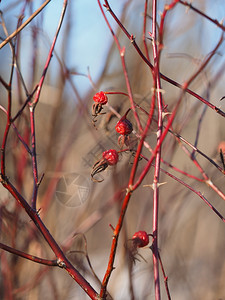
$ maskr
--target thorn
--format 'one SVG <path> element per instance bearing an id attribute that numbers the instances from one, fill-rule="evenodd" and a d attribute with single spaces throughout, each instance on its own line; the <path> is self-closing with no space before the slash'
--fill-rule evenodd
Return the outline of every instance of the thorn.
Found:
<path id="1" fill-rule="evenodd" d="M 40 207 L 36 212 L 36 213 L 40 218 L 40 212 L 42 208 Z"/>
<path id="2" fill-rule="evenodd" d="M 121 57 L 124 57 L 125 53 L 125 47 L 123 47 L 120 52 Z"/>
<path id="3" fill-rule="evenodd" d="M 223 17 L 219 23 L 222 25 L 223 25 L 224 21 L 224 19 Z"/>
<path id="4" fill-rule="evenodd" d="M 110 9 L 108 5 L 104 4 L 103 3 L 103 7 L 107 8 L 106 9 L 106 11 L 110 11 Z"/>
<path id="5" fill-rule="evenodd" d="M 165 94 L 165 90 L 163 89 L 159 89 L 152 87 L 151 90 L 152 94 L 156 92 L 161 92 L 159 93 Z"/>
<path id="6" fill-rule="evenodd" d="M 135 36 L 133 34 L 130 36 L 130 40 L 132 44 L 133 43 L 135 42 Z"/>
<path id="7" fill-rule="evenodd" d="M 151 40 L 153 40 L 153 37 L 151 32 L 148 32 L 149 35 Z"/>
<path id="8" fill-rule="evenodd" d="M 162 112 L 162 119 L 164 119 L 167 115 L 171 115 L 173 113 L 169 112 Z"/>
<path id="9" fill-rule="evenodd" d="M 223 166 L 224 172 L 225 170 L 225 166 L 224 155 L 222 149 L 220 149 L 220 158 Z"/>
<path id="10" fill-rule="evenodd" d="M 126 188 L 126 195 L 128 195 L 128 194 L 133 192 L 133 186 L 131 185 L 130 184 L 128 188 Z"/>
<path id="11" fill-rule="evenodd" d="M 158 184 L 155 183 L 147 185 L 143 185 L 143 187 L 150 187 L 154 190 L 156 186 L 158 188 L 162 185 L 166 184 L 168 182 L 163 182 L 161 183 L 156 183 Z"/>
<path id="12" fill-rule="evenodd" d="M 211 187 L 212 185 L 212 181 L 209 179 L 205 181 L 207 185 Z"/>
<path id="13" fill-rule="evenodd" d="M 37 187 L 39 187 L 44 177 L 45 173 L 42 173 L 41 177 L 37 184 Z"/>
<path id="14" fill-rule="evenodd" d="M 58 266 L 61 268 L 66 268 L 66 265 L 64 261 L 59 258 L 57 261 Z"/>

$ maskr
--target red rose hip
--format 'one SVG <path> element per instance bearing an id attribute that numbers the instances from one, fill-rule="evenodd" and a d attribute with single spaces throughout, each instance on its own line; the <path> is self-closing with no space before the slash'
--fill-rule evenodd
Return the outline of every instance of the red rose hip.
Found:
<path id="1" fill-rule="evenodd" d="M 144 247 L 148 245 L 149 241 L 149 235 L 144 231 L 140 231 L 136 232 L 133 236 L 132 239 L 138 248 Z"/>
<path id="2" fill-rule="evenodd" d="M 104 92 L 102 91 L 101 91 L 97 93 L 93 96 L 93 100 L 97 103 L 99 103 L 103 105 L 107 103 L 108 102 L 108 98 Z"/>
<path id="3" fill-rule="evenodd" d="M 118 157 L 118 152 L 116 150 L 112 149 L 108 150 L 107 150 L 103 152 L 102 156 L 104 160 L 109 164 L 107 165 L 113 165 L 117 164 L 119 156 Z"/>
<path id="4" fill-rule="evenodd" d="M 133 131 L 133 127 L 131 122 L 127 119 L 125 118 L 121 118 L 117 123 L 115 127 L 115 129 L 119 134 L 124 135 L 128 135 Z"/>

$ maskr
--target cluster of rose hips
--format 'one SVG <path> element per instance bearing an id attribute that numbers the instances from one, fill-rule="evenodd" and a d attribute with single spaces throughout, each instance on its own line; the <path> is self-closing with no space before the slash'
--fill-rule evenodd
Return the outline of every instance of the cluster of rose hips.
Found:
<path id="1" fill-rule="evenodd" d="M 114 149 L 103 151 L 102 155 L 102 159 L 95 163 L 92 171 L 91 176 L 93 181 L 101 182 L 103 180 L 97 180 L 93 177 L 97 174 L 105 170 L 109 165 L 111 166 L 116 165 L 119 159 L 119 152 Z M 133 131 L 133 127 L 131 122 L 127 119 L 127 115 L 130 109 L 128 109 L 124 116 L 116 123 L 115 129 L 120 135 L 118 139 L 118 143 L 122 149 L 124 143 L 126 146 L 129 139 L 129 134 Z M 137 249 L 147 246 L 149 243 L 149 235 L 144 231 L 137 231 L 133 236 L 131 240 L 131 246 L 130 251 L 134 258 L 137 253 Z M 95 103 L 93 104 L 92 109 L 93 122 L 96 123 L 96 117 L 102 113 L 103 105 L 107 104 L 108 98 L 105 92 L 101 91 L 94 95 L 93 99 Z"/>
<path id="2" fill-rule="evenodd" d="M 105 151 L 102 155 L 102 159 L 95 163 L 93 167 L 93 172 L 92 170 L 91 176 L 94 181 L 100 182 L 103 180 L 98 180 L 94 179 L 94 176 L 98 173 L 102 172 L 103 171 L 110 165 L 116 165 L 118 161 L 119 156 L 117 151 L 113 149 L 112 149 Z M 122 149 L 123 145 L 128 145 L 129 138 L 129 134 L 133 131 L 133 127 L 131 122 L 127 119 L 127 115 L 130 110 L 131 109 L 128 109 L 124 116 L 118 121 L 115 127 L 116 133 L 117 131 L 120 135 L 118 139 L 118 143 L 121 149 Z M 95 103 L 93 104 L 92 109 L 93 123 L 97 122 L 95 121 L 97 116 L 102 114 L 103 105 L 107 104 L 108 101 L 107 92 L 100 91 L 94 95 L 93 99 Z"/>

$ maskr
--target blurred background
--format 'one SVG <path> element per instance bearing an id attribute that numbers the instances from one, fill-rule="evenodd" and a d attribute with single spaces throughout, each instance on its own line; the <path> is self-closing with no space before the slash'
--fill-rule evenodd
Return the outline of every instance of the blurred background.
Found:
<path id="1" fill-rule="evenodd" d="M 91 181 L 92 166 L 101 158 L 102 152 L 111 148 L 119 150 L 117 133 L 113 130 L 119 118 L 112 113 L 112 109 L 122 116 L 130 106 L 128 97 L 120 95 L 109 95 L 109 105 L 104 108 L 105 114 L 98 117 L 94 127 L 92 121 L 92 97 L 98 90 L 127 92 L 119 54 L 96 1 L 79 0 L 69 1 L 65 17 L 35 113 L 38 172 L 45 175 L 39 188 L 38 201 L 41 216 L 50 232 L 76 267 L 98 292 L 106 269 L 112 240 L 112 231 L 108 224 L 116 225 L 133 161 L 132 152 L 123 153 L 117 166 L 108 168 L 99 176 L 105 181 L 98 183 Z M 166 183 L 160 187 L 159 228 L 159 243 L 160 253 L 168 279 L 168 283 L 172 299 L 183 300 L 189 299 L 220 300 L 225 299 L 225 238 L 223 222 L 198 196 L 162 172 L 159 182 Z M 154 168 L 150 169 L 142 185 L 133 193 L 120 237 L 114 270 L 108 285 L 109 297 L 117 300 L 130 299 L 154 299 L 154 282 L 151 250 L 147 247 L 138 251 L 137 260 L 133 264 L 130 250 L 130 240 L 136 231 L 144 230 L 152 234 L 152 208 L 153 192 L 150 186 L 153 182 Z M 164 44 L 160 65 L 161 73 L 181 84 L 191 77 L 216 46 L 223 32 L 218 26 L 181 4 L 168 13 L 165 21 Z M 84 292 L 63 270 L 42 266 L 23 259 L 1 250 L 0 299 L 88 299 Z M 12 94 L 13 103 L 12 110 L 14 117 L 26 100 L 25 87 L 31 93 L 41 77 L 47 56 L 57 28 L 63 4 L 63 0 L 56 0 L 51 2 L 19 34 L 16 41 L 17 67 L 14 71 Z M 225 140 L 225 125 L 224 118 L 186 93 L 173 124 L 173 130 L 195 146 L 223 168 L 218 149 L 220 142 Z M 31 254 L 45 258 L 54 259 L 53 253 L 23 210 L 1 185 L 0 190 L 0 214 L 1 242 Z M 149 68 L 140 58 L 130 42 L 119 29 L 107 11 L 107 17 L 120 42 L 126 49 L 125 60 L 135 101 L 149 112 L 152 90 L 152 76 Z M 12 127 L 8 140 L 6 151 L 6 175 L 30 204 L 34 184 L 30 157 Z M 207 66 L 193 82 L 189 88 L 225 112 L 225 100 L 219 100 L 225 95 L 224 82 L 224 43 L 223 43 Z M 173 174 L 199 192 L 224 216 L 225 212 L 224 198 L 225 190 L 224 175 L 202 156 L 195 153 L 196 158 L 204 171 L 221 193 L 216 192 L 205 183 L 186 176 L 162 163 L 162 168 Z M 2 42 L 6 37 L 4 25 L 9 34 L 15 31 L 20 17 L 23 22 L 41 6 L 42 1 L 30 1 L 2 0 L 0 4 L 1 16 L 0 36 Z M 143 30 L 144 1 L 121 1 L 110 1 L 113 10 L 129 32 L 134 35 L 139 46 L 144 51 L 142 36 Z M 169 134 L 163 143 L 162 156 L 165 161 L 185 172 L 202 179 L 202 175 L 173 135 Z M 208 1 L 195 0 L 191 4 L 219 23 L 225 16 L 224 0 Z M 9 43 L 0 50 L 0 77 L 9 83 L 12 61 L 12 52 Z M 162 80 L 163 97 L 168 110 L 172 112 L 181 90 Z M 30 129 L 29 110 L 27 106 L 15 124 L 22 137 L 30 146 Z M 7 109 L 8 93 L 1 83 L 0 88 L 0 137 L 2 141 L 6 124 L 6 116 L 3 108 Z M 151 43 L 148 32 L 152 29 L 150 0 L 147 18 L 146 41 L 152 59 Z M 156 142 L 157 126 L 153 123 L 146 140 L 153 148 Z M 165 5 L 169 1 L 158 1 L 158 21 Z M 137 175 L 143 170 L 147 162 L 140 160 Z M 167 299 L 162 276 L 161 281 L 162 299 Z M 147 119 L 145 113 L 138 111 L 143 126 Z M 128 117 L 137 131 L 133 115 L 129 112 Z M 131 137 L 134 149 L 138 141 L 133 133 Z M 94 275 L 87 261 L 87 253 L 94 271 Z M 143 155 L 150 157 L 148 149 L 143 149 Z"/>

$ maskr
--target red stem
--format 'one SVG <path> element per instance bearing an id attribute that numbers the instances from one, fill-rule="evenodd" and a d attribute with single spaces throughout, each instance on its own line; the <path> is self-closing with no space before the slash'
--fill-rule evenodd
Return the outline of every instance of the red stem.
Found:
<path id="1" fill-rule="evenodd" d="M 12 277 L 12 272 L 11 270 L 8 262 L 5 253 L 2 253 L 0 258 L 1 262 L 2 276 L 3 281 L 4 291 L 2 295 L 3 299 L 12 300 L 14 299 L 13 294 Z"/>
<path id="2" fill-rule="evenodd" d="M 132 43 L 137 52 L 144 62 L 149 66 L 152 71 L 154 67 L 149 60 L 148 60 L 139 47 L 136 42 L 132 35 L 130 35 L 128 31 L 126 29 L 121 23 L 112 10 L 108 3 L 108 1 L 104 1 L 107 3 L 107 9 L 125 34 Z M 217 113 L 224 117 L 225 117 L 225 112 L 224 112 L 217 107 L 212 104 L 196 93 L 191 90 L 187 88 L 186 87 L 186 92 L 188 93 L 205 104 L 212 109 Z M 160 78 L 181 89 L 183 88 L 183 85 L 181 84 L 161 73 L 160 74 Z M 167 5 L 165 10 L 166 12 L 176 4 L 177 4 L 178 0 L 175 0 L 172 4 L 168 5 Z"/>
<path id="3" fill-rule="evenodd" d="M 213 19 L 207 15 L 205 14 L 201 11 L 196 8 L 190 3 L 189 3 L 186 1 L 179 0 L 179 2 L 183 5 L 188 7 L 200 15 L 207 19 L 213 23 L 225 32 L 225 28 L 218 20 L 214 19 Z"/>
<path id="4" fill-rule="evenodd" d="M 32 162 L 33 170 L 34 184 L 32 201 L 31 201 L 33 210 L 34 209 L 36 209 L 37 194 L 38 186 L 38 173 L 36 155 L 36 145 L 35 124 L 35 118 L 34 116 L 35 108 L 39 100 L 41 91 L 42 89 L 46 74 L 49 67 L 50 63 L 58 36 L 60 31 L 65 14 L 68 0 L 64 0 L 61 14 L 57 29 L 49 52 L 46 61 L 42 75 L 40 80 L 38 86 L 36 94 L 34 101 L 29 101 L 30 113 L 31 135 L 32 145 L 31 149 L 32 155 Z"/>
<path id="5" fill-rule="evenodd" d="M 171 300 L 171 298 L 168 285 L 168 277 L 166 275 L 163 264 L 161 258 L 160 253 L 158 253 L 159 260 L 162 272 L 163 273 L 164 281 L 165 286 L 168 299 L 169 300 Z"/>
<path id="6" fill-rule="evenodd" d="M 11 253 L 21 257 L 25 258 L 34 262 L 50 266 L 58 266 L 58 264 L 56 260 L 49 260 L 37 257 L 23 252 L 14 248 L 8 246 L 4 244 L 0 243 L 0 248 Z"/>
<path id="7" fill-rule="evenodd" d="M 43 236 L 55 254 L 57 258 L 57 265 L 60 267 L 65 269 L 69 274 L 81 287 L 91 299 L 96 300 L 98 299 L 98 294 L 93 288 L 79 272 L 73 266 L 64 254 L 62 250 L 52 236 L 40 218 L 37 212 L 31 208 L 31 207 L 27 202 L 16 189 L 6 178 L 0 180 L 2 184 L 12 195 L 25 210 L 26 212 L 32 220 Z"/>
<path id="8" fill-rule="evenodd" d="M 200 193 L 202 192 L 199 192 L 194 189 L 189 185 L 178 178 L 170 173 L 162 169 L 161 170 L 161 171 L 169 176 L 183 185 L 199 196 L 206 204 L 206 205 L 210 207 L 211 210 L 215 212 L 220 219 L 224 222 L 225 222 L 225 219 L 211 203 Z"/>
<path id="9" fill-rule="evenodd" d="M 160 171 L 161 151 L 161 147 L 162 143 L 160 143 L 158 148 L 156 152 L 156 157 L 153 186 L 153 229 L 152 227 L 153 235 L 152 249 L 153 257 L 154 280 L 155 284 L 155 300 L 161 300 L 160 291 L 159 268 L 158 255 L 158 218 L 159 196 L 159 183 Z M 158 122 L 157 141 L 157 145 L 161 139 L 163 126 L 162 119 L 162 114 L 163 110 L 162 105 L 162 99 L 161 86 L 159 72 L 159 68 L 160 52 L 161 44 L 159 44 L 159 51 L 157 48 L 157 35 L 156 31 L 157 17 L 157 0 L 153 0 L 152 9 L 153 20 L 152 21 L 152 43 L 153 47 L 154 69 L 153 75 L 154 77 L 154 81 L 156 84 L 157 97 L 158 109 Z"/>
<path id="10" fill-rule="evenodd" d="M 14 62 L 15 58 L 14 53 L 13 51 L 13 63 L 12 65 L 10 78 L 8 86 L 8 106 L 6 114 L 7 114 L 7 120 L 5 129 L 4 133 L 3 138 L 1 149 L 1 176 L 4 177 L 5 177 L 5 153 L 7 140 L 9 132 L 11 125 L 11 118 L 12 100 L 12 93 L 11 86 L 12 88 L 12 83 L 14 68 Z"/>
<path id="11" fill-rule="evenodd" d="M 140 132 L 144 131 L 143 130 L 138 114 L 137 114 L 134 102 L 133 97 L 132 91 L 130 83 L 128 76 L 127 69 L 125 61 L 125 47 L 121 48 L 120 44 L 111 26 L 108 21 L 101 5 L 100 0 L 97 0 L 102 14 L 104 18 L 106 23 L 112 34 L 120 54 L 122 68 L 123 68 L 124 77 L 126 82 L 127 89 L 130 101 L 132 110 L 137 124 Z M 106 10 L 111 10 L 111 9 L 107 0 L 105 0 L 105 4 L 104 6 L 108 9 Z M 134 40 L 134 38 L 131 34 L 130 38 L 131 44 Z"/>
<path id="12" fill-rule="evenodd" d="M 123 201 L 121 210 L 118 222 L 114 232 L 109 259 L 109 260 L 106 272 L 102 282 L 102 286 L 100 294 L 100 296 L 104 298 L 106 294 L 106 290 L 109 279 L 113 270 L 113 263 L 114 263 L 117 246 L 120 230 L 121 230 L 124 218 L 129 202 L 131 195 L 131 190 L 138 164 L 145 138 L 150 127 L 152 120 L 154 111 L 155 101 L 155 93 L 153 93 L 151 105 L 149 114 L 146 126 L 141 136 L 141 139 L 138 145 L 132 169 L 130 175 L 128 186 L 127 193 Z"/>
<path id="13" fill-rule="evenodd" d="M 146 58 L 147 56 L 148 61 L 150 61 L 150 58 L 148 49 L 146 41 L 146 26 L 147 14 L 148 4 L 148 0 L 145 0 L 144 18 L 143 27 L 143 31 L 142 38 L 145 50 Z"/>
<path id="14" fill-rule="evenodd" d="M 32 202 L 32 208 L 35 209 L 36 209 L 36 204 L 38 188 L 38 171 L 37 167 L 36 150 L 36 144 L 35 125 L 35 121 L 34 116 L 35 106 L 30 106 L 30 119 L 31 137 L 31 154 L 32 158 L 33 174 L 34 181 L 33 194 L 31 204 Z"/>

